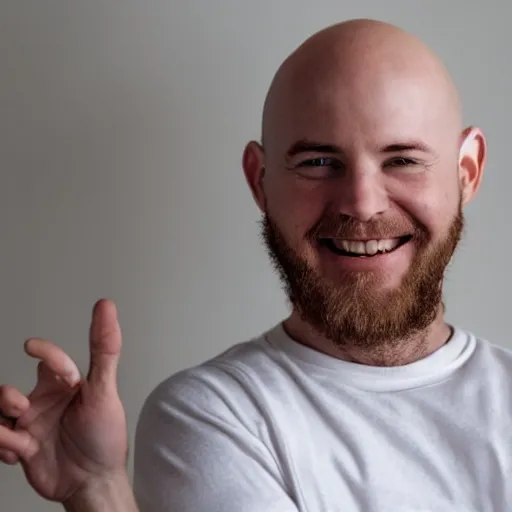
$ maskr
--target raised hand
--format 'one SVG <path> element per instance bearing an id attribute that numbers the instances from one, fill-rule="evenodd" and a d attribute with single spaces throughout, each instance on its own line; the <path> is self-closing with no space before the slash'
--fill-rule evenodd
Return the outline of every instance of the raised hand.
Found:
<path id="1" fill-rule="evenodd" d="M 90 368 L 86 378 L 82 378 L 77 367 L 68 355 L 53 343 L 32 337 L 25 344 L 26 354 L 39 359 L 37 384 L 28 397 L 12 386 L 0 386 L 0 412 L 5 417 L 11 417 L 14 421 L 2 420 L 0 427 L 0 459 L 7 464 L 21 463 L 27 479 L 36 492 L 46 499 L 64 503 L 69 503 L 86 488 L 101 487 L 101 482 L 108 481 L 125 472 L 127 452 L 127 430 L 124 410 L 117 391 L 116 376 L 122 341 L 115 305 L 108 300 L 100 300 L 94 307 L 90 331 Z"/>

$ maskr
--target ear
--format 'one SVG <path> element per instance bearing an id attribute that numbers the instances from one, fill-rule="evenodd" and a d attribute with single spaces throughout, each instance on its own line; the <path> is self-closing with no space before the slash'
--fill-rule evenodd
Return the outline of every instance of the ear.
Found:
<path id="1" fill-rule="evenodd" d="M 479 128 L 473 127 L 468 127 L 461 133 L 461 141 L 459 155 L 459 180 L 461 188 L 463 204 L 469 203 L 475 196 L 479 188 L 486 162 L 487 152 L 487 145 L 485 137 L 483 133 Z"/>
<path id="2" fill-rule="evenodd" d="M 243 154 L 243 168 L 246 180 L 251 190 L 254 199 L 260 210 L 264 212 L 266 208 L 266 200 L 263 185 L 266 171 L 265 166 L 265 157 L 263 148 L 259 143 L 252 141 L 247 144 Z"/>

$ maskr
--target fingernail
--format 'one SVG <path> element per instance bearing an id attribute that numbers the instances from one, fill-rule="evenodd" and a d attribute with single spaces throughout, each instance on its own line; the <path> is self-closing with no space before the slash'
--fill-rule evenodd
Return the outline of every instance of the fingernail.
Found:
<path id="1" fill-rule="evenodd" d="M 22 415 L 24 411 L 22 408 L 16 405 L 11 408 L 12 417 L 13 416 L 18 417 Z"/>
<path id="2" fill-rule="evenodd" d="M 80 379 L 80 375 L 75 371 L 73 370 L 67 372 L 63 375 L 61 375 L 55 374 L 55 380 L 68 385 L 72 387 L 74 387 Z"/>
<path id="3" fill-rule="evenodd" d="M 78 370 L 74 364 L 68 364 L 66 370 L 64 377 L 63 377 L 67 383 L 71 386 L 75 386 L 80 379 L 80 374 Z"/>
<path id="4" fill-rule="evenodd" d="M 67 375 L 66 376 L 64 379 L 71 387 L 73 387 L 78 384 L 78 383 L 80 380 L 80 376 L 77 376 L 74 372 L 73 374 Z"/>

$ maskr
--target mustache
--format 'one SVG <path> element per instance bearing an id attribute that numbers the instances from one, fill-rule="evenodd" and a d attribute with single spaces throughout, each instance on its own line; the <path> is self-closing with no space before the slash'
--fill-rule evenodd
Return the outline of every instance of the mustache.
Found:
<path id="1" fill-rule="evenodd" d="M 422 227 L 406 218 L 396 218 L 378 219 L 366 222 L 359 221 L 353 217 L 343 214 L 324 216 L 318 221 L 308 233 L 308 239 L 312 241 L 324 238 L 353 239 L 386 239 L 397 238 L 407 236 L 417 236 L 426 233 Z"/>

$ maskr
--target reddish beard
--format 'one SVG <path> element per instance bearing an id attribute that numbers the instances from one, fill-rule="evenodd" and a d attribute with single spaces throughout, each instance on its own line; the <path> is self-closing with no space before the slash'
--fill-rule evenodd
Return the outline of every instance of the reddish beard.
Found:
<path id="1" fill-rule="evenodd" d="M 414 258 L 400 285 L 397 289 L 376 293 L 375 273 L 355 272 L 343 279 L 343 284 L 337 283 L 322 276 L 288 244 L 284 235 L 270 216 L 265 215 L 262 220 L 262 237 L 272 262 L 280 277 L 291 304 L 304 320 L 320 334 L 339 347 L 351 346 L 366 349 L 374 349 L 385 344 L 391 346 L 414 335 L 425 331 L 435 318 L 442 300 L 442 284 L 445 271 L 461 238 L 464 226 L 464 219 L 461 202 L 444 239 L 433 246 L 429 241 L 428 233 L 419 226 L 412 228 L 413 239 L 416 249 Z M 355 228 L 356 221 L 343 215 L 322 220 L 307 236 L 313 243 L 317 243 L 319 233 L 354 234 L 356 230 L 360 232 L 391 233 L 394 226 L 373 226 L 370 231 L 367 223 L 361 231 Z"/>

